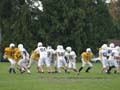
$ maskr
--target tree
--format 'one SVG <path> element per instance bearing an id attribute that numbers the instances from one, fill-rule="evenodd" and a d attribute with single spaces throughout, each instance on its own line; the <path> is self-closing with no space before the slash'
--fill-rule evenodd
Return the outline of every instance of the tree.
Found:
<path id="1" fill-rule="evenodd" d="M 104 1 L 105 0 L 41 0 L 44 8 L 43 9 L 43 10 L 39 8 L 39 3 L 38 3 L 40 0 L 1 0 L 0 7 L 0 17 L 1 29 L 3 34 L 2 41 L 2 48 L 6 47 L 9 43 L 13 42 L 17 45 L 19 43 L 23 43 L 27 48 L 30 52 L 35 48 L 37 43 L 40 41 L 46 46 L 48 45 L 52 45 L 54 49 L 59 44 L 61 44 L 65 46 L 63 47 L 70 46 L 78 53 L 78 54 L 85 50 L 85 49 L 89 47 L 93 49 L 94 52 L 96 52 L 96 48 L 100 47 L 103 43 L 107 43 L 107 39 L 116 38 L 116 34 L 118 37 L 118 33 L 115 33 L 120 30 L 119 27 L 120 26 L 118 22 L 114 21 L 109 13 L 107 5 Z"/>

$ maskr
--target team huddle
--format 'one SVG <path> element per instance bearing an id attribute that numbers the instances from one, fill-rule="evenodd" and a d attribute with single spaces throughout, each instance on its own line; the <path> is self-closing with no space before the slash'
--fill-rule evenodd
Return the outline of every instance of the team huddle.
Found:
<path id="1" fill-rule="evenodd" d="M 13 43 L 10 44 L 8 48 L 7 46 L 4 51 L 4 59 L 8 59 L 9 63 L 10 61 L 9 73 L 16 73 L 15 66 L 16 65 L 17 65 L 17 69 L 19 69 L 20 73 L 28 72 L 26 73 L 30 74 L 31 72 L 31 70 L 30 69 L 33 63 L 35 64 L 38 72 L 40 73 L 44 73 L 44 69 L 43 66 L 46 66 L 47 68 L 47 72 L 50 73 L 60 73 L 62 72 L 62 68 L 66 73 L 70 73 L 71 70 L 75 71 L 77 74 L 78 75 L 79 75 L 82 69 L 87 65 L 88 65 L 88 67 L 85 72 L 89 72 L 89 71 L 93 66 L 92 62 L 91 64 L 91 59 L 93 58 L 93 54 L 91 49 L 89 48 L 87 48 L 85 52 L 81 53 L 81 58 L 82 64 L 80 68 L 78 70 L 76 67 L 76 59 L 77 55 L 76 55 L 75 51 L 73 51 L 71 47 L 67 46 L 65 50 L 62 45 L 57 45 L 57 46 L 56 50 L 52 49 L 52 47 L 51 46 L 45 47 L 43 46 L 42 42 L 38 42 L 37 47 L 30 55 L 24 47 L 23 44 L 18 44 L 18 47 L 15 47 L 15 44 Z M 105 72 L 109 74 L 113 67 L 114 69 L 115 67 L 115 73 L 119 73 L 120 57 L 120 47 L 118 46 L 115 47 L 114 43 L 111 43 L 108 48 L 107 44 L 103 44 L 100 49 L 99 52 L 99 58 L 102 64 L 102 72 Z M 52 63 L 54 63 L 54 68 L 53 70 Z"/>

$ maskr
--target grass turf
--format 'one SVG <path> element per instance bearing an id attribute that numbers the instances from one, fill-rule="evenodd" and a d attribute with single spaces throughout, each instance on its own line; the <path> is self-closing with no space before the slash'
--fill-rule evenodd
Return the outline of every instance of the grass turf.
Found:
<path id="1" fill-rule="evenodd" d="M 31 74 L 23 73 L 25 74 L 20 74 L 18 70 L 16 74 L 9 74 L 8 71 L 9 63 L 1 62 L 0 63 L 0 90 L 39 90 L 37 89 L 42 90 L 120 90 L 120 74 L 113 74 L 113 71 L 112 74 L 108 75 L 104 73 L 100 73 L 101 68 L 101 64 L 99 63 L 94 63 L 94 67 L 90 70 L 90 73 L 85 73 L 86 66 L 80 74 L 81 75 L 76 75 L 76 73 L 72 71 L 70 74 L 62 72 L 63 73 L 57 74 L 48 74 L 47 71 L 43 74 L 39 73 L 38 74 L 35 65 L 33 65 L 31 69 L 32 73 Z M 81 66 L 79 62 L 77 65 L 77 67 L 79 67 Z"/>

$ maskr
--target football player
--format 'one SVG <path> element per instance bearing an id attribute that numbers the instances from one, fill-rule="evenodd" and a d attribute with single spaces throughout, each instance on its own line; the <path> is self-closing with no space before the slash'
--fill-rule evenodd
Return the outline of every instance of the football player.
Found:
<path id="1" fill-rule="evenodd" d="M 19 44 L 18 47 L 19 51 L 21 55 L 21 57 L 19 61 L 18 62 L 19 69 L 21 73 L 25 72 L 26 70 L 29 75 L 31 73 L 29 69 L 27 67 L 29 60 L 29 54 L 25 48 L 24 49 L 23 44 Z"/>
<path id="2" fill-rule="evenodd" d="M 81 71 L 84 67 L 86 65 L 88 65 L 88 67 L 85 72 L 90 72 L 88 71 L 92 68 L 90 67 L 93 67 L 92 63 L 90 62 L 92 57 L 93 57 L 93 54 L 90 48 L 87 48 L 85 53 L 84 51 L 81 55 L 82 59 L 82 65 L 79 70 L 77 74 L 79 75 Z"/>
<path id="3" fill-rule="evenodd" d="M 45 63 L 48 69 L 48 73 L 51 73 L 52 72 L 50 64 L 48 60 L 48 54 L 46 49 L 42 44 L 40 41 L 38 44 L 39 45 L 37 49 L 36 50 L 37 54 L 41 55 L 40 56 L 38 62 L 39 71 L 40 73 L 44 73 L 43 66 L 44 62 Z"/>
<path id="4" fill-rule="evenodd" d="M 7 46 L 4 51 L 4 56 L 3 57 L 4 59 L 8 59 L 9 63 L 10 61 L 9 73 L 13 73 L 11 72 L 16 73 L 15 68 L 16 61 L 15 60 L 15 53 L 17 49 L 15 48 L 15 44 L 13 43 L 11 43 L 8 48 Z"/>
<path id="5" fill-rule="evenodd" d="M 57 69 L 58 73 L 61 73 L 61 70 L 63 67 L 66 73 L 67 71 L 67 63 L 65 59 L 65 51 L 62 45 L 58 45 L 57 48 L 57 50 L 55 52 L 57 56 L 57 60 L 56 65 L 57 63 Z M 64 67 L 63 66 L 64 64 Z"/>
<path id="6" fill-rule="evenodd" d="M 107 72 L 109 74 L 112 72 L 109 72 L 113 69 L 111 68 L 115 68 L 115 69 L 114 73 L 117 74 L 115 73 L 119 73 L 119 67 L 117 61 L 118 61 L 120 56 L 119 55 L 119 47 L 117 47 L 113 50 L 112 51 L 109 57 L 109 68 Z"/>
<path id="7" fill-rule="evenodd" d="M 38 67 L 38 62 L 40 55 L 35 52 L 35 50 L 34 50 L 31 55 L 30 58 L 29 64 L 28 64 L 27 68 L 30 69 L 32 64 L 34 63 L 37 67 L 37 69 L 39 72 Z"/>
<path id="8" fill-rule="evenodd" d="M 72 69 L 76 72 L 77 72 L 76 65 L 76 57 L 77 57 L 75 52 L 74 50 L 73 52 L 71 47 L 67 47 L 66 50 L 66 51 L 65 55 L 68 63 L 68 67 L 69 71 Z"/>
<path id="9" fill-rule="evenodd" d="M 101 73 L 102 72 L 107 72 L 108 66 L 109 68 L 108 59 L 108 52 L 107 48 L 108 50 L 107 44 L 103 44 L 101 47 L 101 50 L 99 52 L 99 56 L 101 56 L 102 69 Z"/>

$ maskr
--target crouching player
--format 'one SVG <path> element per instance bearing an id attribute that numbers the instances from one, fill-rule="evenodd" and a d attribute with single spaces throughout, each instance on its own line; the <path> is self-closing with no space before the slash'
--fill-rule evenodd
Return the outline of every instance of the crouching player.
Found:
<path id="1" fill-rule="evenodd" d="M 82 57 L 82 66 L 80 68 L 78 72 L 78 76 L 79 75 L 81 71 L 84 67 L 86 65 L 88 65 L 88 67 L 85 72 L 90 72 L 88 71 L 92 68 L 90 67 L 93 67 L 92 63 L 90 62 L 92 57 L 93 57 L 93 54 L 90 48 L 88 48 L 87 48 L 85 53 L 84 51 L 81 55 Z"/>
<path id="2" fill-rule="evenodd" d="M 16 61 L 15 60 L 15 53 L 17 49 L 15 48 L 15 44 L 11 43 L 8 48 L 7 46 L 4 51 L 4 56 L 3 57 L 4 59 L 8 59 L 9 63 L 10 61 L 9 73 L 16 73 L 15 68 Z"/>
<path id="3" fill-rule="evenodd" d="M 68 72 L 69 71 L 72 69 L 76 72 L 77 72 L 76 65 L 76 54 L 74 51 L 73 52 L 71 47 L 67 47 L 66 49 L 66 53 L 65 54 L 68 64 L 68 70 L 69 68 Z"/>
<path id="4" fill-rule="evenodd" d="M 19 51 L 21 55 L 21 57 L 19 61 L 18 62 L 19 69 L 21 73 L 25 72 L 26 70 L 29 75 L 31 73 L 29 69 L 27 67 L 29 60 L 29 55 L 25 48 L 24 49 L 23 44 L 19 44 L 18 47 Z"/>
<path id="5" fill-rule="evenodd" d="M 38 70 L 38 66 L 39 54 L 38 54 L 34 51 L 33 51 L 30 57 L 30 60 L 28 65 L 27 68 L 30 69 L 32 64 L 34 63 L 37 67 L 37 71 Z"/>

